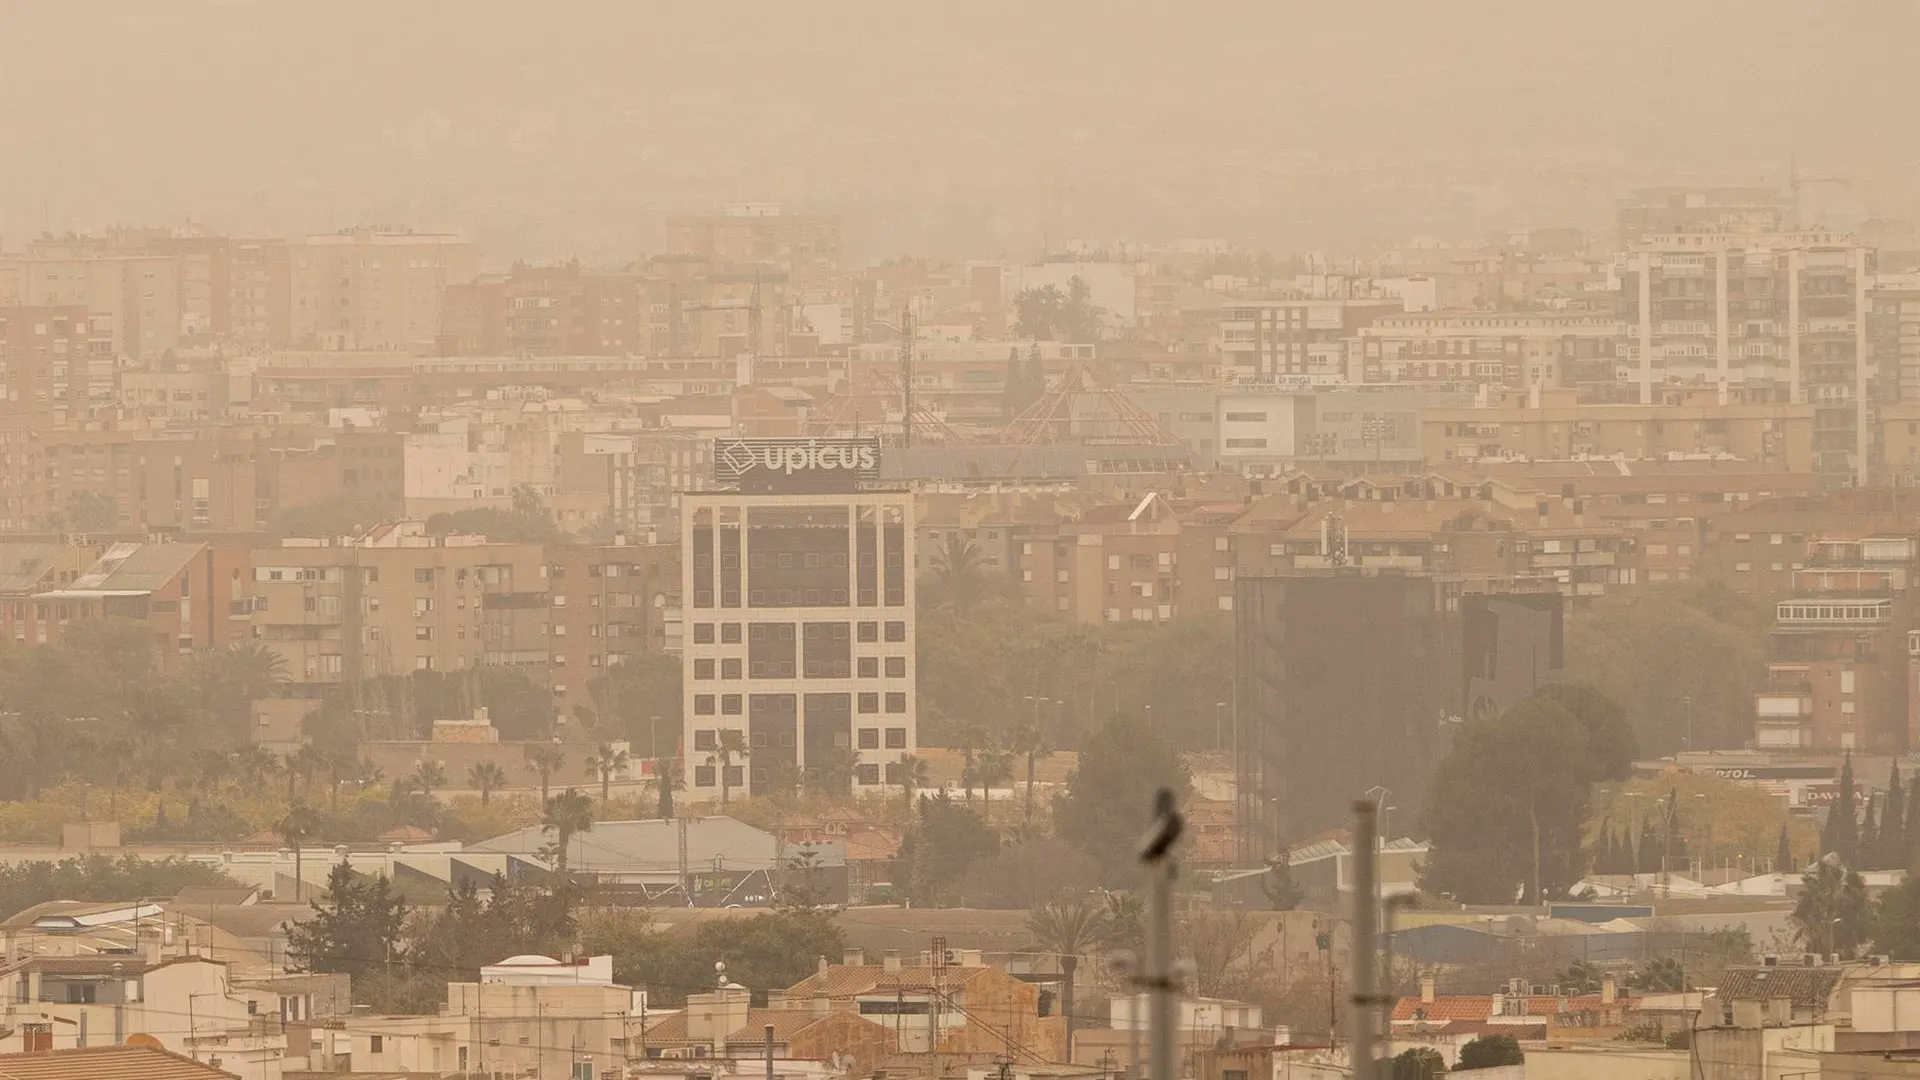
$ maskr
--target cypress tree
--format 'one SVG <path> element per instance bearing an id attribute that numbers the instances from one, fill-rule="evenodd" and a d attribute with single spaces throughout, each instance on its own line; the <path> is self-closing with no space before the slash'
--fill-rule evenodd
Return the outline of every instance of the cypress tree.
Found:
<path id="1" fill-rule="evenodd" d="M 1879 834 L 1878 813 L 1880 809 L 1880 801 L 1877 796 L 1870 795 L 1865 798 L 1859 837 L 1856 844 L 1859 867 L 1863 869 L 1879 869 Z"/>
<path id="2" fill-rule="evenodd" d="M 1638 843 L 1637 854 L 1637 865 L 1639 873 L 1658 873 L 1661 865 L 1661 844 L 1654 831 L 1651 818 L 1644 818 Z"/>
<path id="3" fill-rule="evenodd" d="M 1793 872 L 1797 868 L 1790 844 L 1787 824 L 1782 824 L 1779 835 L 1775 871 L 1784 874 Z"/>
<path id="4" fill-rule="evenodd" d="M 1881 869 L 1899 869 L 1906 865 L 1907 835 L 1906 830 L 1906 793 L 1903 788 L 1897 760 L 1891 767 L 1885 805 L 1880 819 L 1878 845 Z"/>
<path id="5" fill-rule="evenodd" d="M 1858 823 L 1850 751 L 1844 757 L 1835 804 L 1830 809 L 1822 835 L 1822 855 L 1830 853 L 1836 855 L 1845 866 L 1852 867 L 1856 865 L 1858 838 Z"/>

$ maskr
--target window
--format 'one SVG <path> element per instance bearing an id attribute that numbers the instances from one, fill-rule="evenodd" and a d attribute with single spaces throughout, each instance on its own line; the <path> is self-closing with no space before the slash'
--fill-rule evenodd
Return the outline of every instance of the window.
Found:
<path id="1" fill-rule="evenodd" d="M 903 749 L 907 747 L 906 729 L 900 727 L 886 728 L 885 737 L 886 747 L 890 749 Z"/>
<path id="2" fill-rule="evenodd" d="M 906 658 L 902 656 L 885 657 L 886 676 L 890 678 L 902 678 L 906 676 Z"/>
<path id="3" fill-rule="evenodd" d="M 383 1052 L 384 1046 L 384 1037 L 376 1034 L 369 1037 L 369 1048 L 371 1053 L 378 1054 Z"/>
<path id="4" fill-rule="evenodd" d="M 429 655 L 416 656 L 416 670 L 424 670 L 429 671 L 435 668 L 434 658 Z"/>
<path id="5" fill-rule="evenodd" d="M 880 745 L 880 733 L 878 728 L 861 728 L 858 732 L 858 748 L 863 750 L 878 749 Z"/>
<path id="6" fill-rule="evenodd" d="M 695 695 L 694 702 L 694 711 L 696 715 L 714 715 L 716 704 L 715 696 L 710 694 Z"/>
<path id="7" fill-rule="evenodd" d="M 742 786 L 744 778 L 744 766 L 733 765 L 725 767 L 725 783 L 730 788 Z"/>
<path id="8" fill-rule="evenodd" d="M 715 729 L 696 729 L 694 733 L 694 747 L 696 751 L 711 751 L 715 749 L 717 744 Z"/>
<path id="9" fill-rule="evenodd" d="M 879 674 L 879 659 L 872 657 L 861 657 L 856 660 L 857 674 L 859 678 L 876 678 Z"/>
<path id="10" fill-rule="evenodd" d="M 710 659 L 695 659 L 693 666 L 693 675 L 696 680 L 710 680 L 714 678 L 714 661 Z"/>
<path id="11" fill-rule="evenodd" d="M 414 613 L 416 617 L 422 617 L 434 610 L 434 605 L 433 598 L 429 597 L 417 597 L 414 603 Z"/>
<path id="12" fill-rule="evenodd" d="M 857 784 L 869 786 L 877 785 L 879 781 L 879 766 L 875 764 L 858 764 L 855 770 Z"/>
<path id="13" fill-rule="evenodd" d="M 885 627 L 885 640 L 890 643 L 904 642 L 906 638 L 906 629 L 904 621 L 888 621 Z"/>
<path id="14" fill-rule="evenodd" d="M 878 641 L 879 623 L 872 621 L 864 621 L 857 624 L 856 640 L 863 643 L 873 643 Z"/>
<path id="15" fill-rule="evenodd" d="M 741 660 L 737 658 L 726 658 L 721 661 L 721 679 L 741 679 Z"/>
<path id="16" fill-rule="evenodd" d="M 742 711 L 742 694 L 726 694 L 721 696 L 721 712 L 725 715 L 740 715 Z"/>
<path id="17" fill-rule="evenodd" d="M 431 585 L 434 581 L 434 570 L 431 568 L 416 568 L 414 571 L 414 579 L 417 584 L 424 584 Z"/>
<path id="18" fill-rule="evenodd" d="M 721 643 L 726 644 L 738 644 L 742 640 L 740 623 L 723 623 L 721 627 Z"/>
<path id="19" fill-rule="evenodd" d="M 416 640 L 432 640 L 434 636 L 434 628 L 430 626 L 417 626 L 414 631 Z"/>
<path id="20" fill-rule="evenodd" d="M 857 711 L 862 714 L 875 714 L 879 712 L 879 695 L 875 693 L 859 693 L 857 697 Z"/>
<path id="21" fill-rule="evenodd" d="M 710 765 L 698 765 L 694 771 L 695 786 L 700 787 L 713 787 L 715 783 L 715 767 Z"/>
<path id="22" fill-rule="evenodd" d="M 693 641 L 697 644 L 712 644 L 715 639 L 714 625 L 710 623 L 694 623 L 693 628 Z"/>
<path id="23" fill-rule="evenodd" d="M 905 713 L 907 708 L 906 699 L 906 694 L 902 692 L 890 692 L 885 695 L 886 713 L 895 714 Z"/>
<path id="24" fill-rule="evenodd" d="M 1224 414 L 1226 422 L 1245 422 L 1258 423 L 1267 421 L 1267 412 L 1229 411 Z"/>

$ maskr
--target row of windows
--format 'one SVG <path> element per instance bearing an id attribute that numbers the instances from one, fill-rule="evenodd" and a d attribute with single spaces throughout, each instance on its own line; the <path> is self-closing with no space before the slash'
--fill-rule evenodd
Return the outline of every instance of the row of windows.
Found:
<path id="1" fill-rule="evenodd" d="M 883 693 L 875 692 L 862 692 L 854 695 L 857 711 L 864 714 L 880 714 L 883 710 L 887 714 L 899 715 L 907 712 L 907 693 L 895 691 Z M 698 694 L 694 696 L 694 714 L 702 716 L 716 715 L 716 709 L 720 715 L 741 715 L 744 696 L 731 694 Z M 786 711 L 792 711 L 792 698 L 782 698 Z"/>
<path id="2" fill-rule="evenodd" d="M 693 643 L 698 644 L 714 644 L 717 636 L 720 644 L 739 644 L 742 639 L 742 624 L 736 622 L 718 623 L 701 622 L 693 624 Z M 793 640 L 793 625 L 788 623 L 749 623 L 748 632 L 754 641 L 767 640 L 770 633 L 778 640 Z M 861 621 L 854 624 L 855 640 L 861 643 L 874 643 L 881 640 L 883 624 L 877 621 Z M 906 638 L 906 623 L 898 620 L 884 622 L 884 641 L 891 643 L 905 642 Z M 838 640 L 845 640 L 844 633 L 835 635 Z"/>
<path id="3" fill-rule="evenodd" d="M 824 661 L 809 660 L 797 667 L 793 660 L 752 661 L 744 666 L 738 658 L 723 658 L 717 663 L 711 659 L 695 659 L 694 664 L 694 679 L 703 681 L 715 679 L 740 680 L 744 669 L 747 678 L 764 679 L 795 678 L 797 670 L 806 678 L 881 678 L 884 660 L 884 673 L 886 678 L 906 678 L 907 662 L 905 657 L 895 656 L 886 658 L 870 657 Z"/>
<path id="4" fill-rule="evenodd" d="M 907 749 L 907 729 L 903 727 L 884 728 L 868 727 L 857 730 L 858 749 L 876 750 L 881 748 L 883 740 L 886 749 Z M 693 743 L 696 752 L 712 752 L 719 748 L 719 729 L 695 729 Z M 765 748 L 769 746 L 769 732 L 754 732 L 749 741 L 749 748 Z M 794 744 L 793 732 L 783 731 L 778 734 L 778 746 L 791 748 Z M 845 749 L 846 737 L 844 732 L 836 734 L 836 745 Z"/>

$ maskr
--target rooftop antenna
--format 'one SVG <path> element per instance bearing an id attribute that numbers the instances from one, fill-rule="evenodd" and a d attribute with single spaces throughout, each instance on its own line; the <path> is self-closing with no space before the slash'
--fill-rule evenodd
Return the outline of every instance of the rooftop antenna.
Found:
<path id="1" fill-rule="evenodd" d="M 910 296 L 902 311 L 900 323 L 901 341 L 901 371 L 903 387 L 903 413 L 902 426 L 903 446 L 911 449 L 914 443 L 914 356 L 915 334 Z"/>

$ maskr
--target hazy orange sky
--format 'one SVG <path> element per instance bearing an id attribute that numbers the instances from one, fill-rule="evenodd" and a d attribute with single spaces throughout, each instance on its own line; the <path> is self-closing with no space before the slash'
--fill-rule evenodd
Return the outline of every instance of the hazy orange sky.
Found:
<path id="1" fill-rule="evenodd" d="M 855 253 L 1034 254 L 1044 239 L 1220 236 L 1286 251 L 1312 246 L 1350 250 L 1415 234 L 1470 235 L 1482 228 L 1607 221 L 1613 198 L 1634 184 L 1681 178 L 1784 182 L 1791 153 L 1809 174 L 1849 173 L 1874 211 L 1908 216 L 1919 202 L 1912 58 L 1920 14 L 1913 2 L 1307 3 L 757 3 L 253 2 L 221 0 L 60 3 L 0 0 L 0 234 L 10 247 L 32 232 L 199 220 L 226 230 L 283 234 L 371 221 L 467 231 L 494 262 L 514 256 L 619 260 L 655 247 L 664 213 L 756 198 L 845 213 Z"/>

